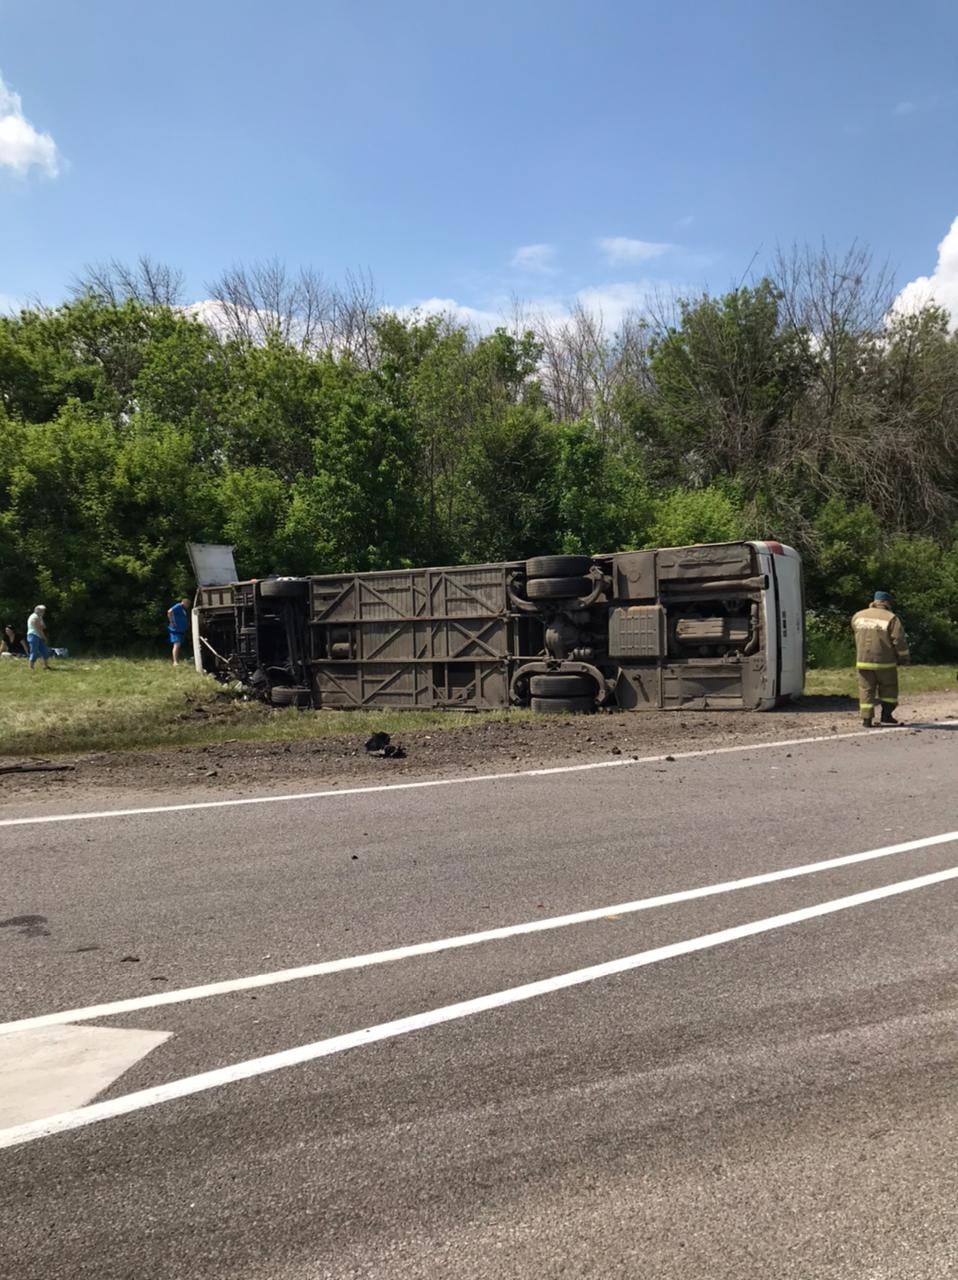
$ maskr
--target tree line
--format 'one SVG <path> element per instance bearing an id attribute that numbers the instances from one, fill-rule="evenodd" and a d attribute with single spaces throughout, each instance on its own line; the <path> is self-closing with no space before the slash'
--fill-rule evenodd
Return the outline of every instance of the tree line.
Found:
<path id="1" fill-rule="evenodd" d="M 614 333 L 582 307 L 560 322 L 520 311 L 494 333 L 477 334 L 448 316 L 402 315 L 383 309 L 365 275 L 331 288 L 314 272 L 289 273 L 277 262 L 226 272 L 201 308 L 185 306 L 178 273 L 145 259 L 131 268 L 115 262 L 86 272 L 64 305 L 29 308 L 0 320 L 0 620 L 17 620 L 42 598 L 58 642 L 104 651 L 131 651 L 159 642 L 168 601 L 190 587 L 185 541 L 232 542 L 242 575 L 326 572 L 520 558 L 540 551 L 592 551 L 769 536 L 795 544 L 805 556 L 813 661 L 837 661 L 845 653 L 847 618 L 878 585 L 895 591 L 919 659 L 958 656 L 958 341 L 939 307 L 895 314 L 891 281 L 859 247 L 840 255 L 803 249 L 781 255 L 767 278 L 725 292 L 673 299 L 627 317 Z"/>

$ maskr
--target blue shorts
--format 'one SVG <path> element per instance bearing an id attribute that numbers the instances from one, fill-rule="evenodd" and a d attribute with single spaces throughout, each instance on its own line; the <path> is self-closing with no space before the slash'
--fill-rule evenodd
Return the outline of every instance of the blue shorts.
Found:
<path id="1" fill-rule="evenodd" d="M 178 643 L 182 644 L 187 639 L 187 633 L 177 631 L 172 628 L 168 628 L 168 633 L 169 643 L 173 645 Z"/>
<path id="2" fill-rule="evenodd" d="M 45 661 L 50 657 L 50 652 L 46 642 L 43 637 L 35 633 L 30 633 L 27 637 L 28 642 L 30 663 L 34 663 L 39 659 Z"/>

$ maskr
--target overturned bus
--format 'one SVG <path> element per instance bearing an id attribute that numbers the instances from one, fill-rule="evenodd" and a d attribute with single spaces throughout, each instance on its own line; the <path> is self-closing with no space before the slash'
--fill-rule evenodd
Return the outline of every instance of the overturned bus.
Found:
<path id="1" fill-rule="evenodd" d="M 601 707 L 632 711 L 667 709 L 767 709 L 800 696 L 804 685 L 805 648 L 801 559 L 795 550 L 776 541 L 744 541 L 596 555 L 548 555 L 515 562 L 237 581 L 231 548 L 189 544 L 198 586 L 193 622 L 195 661 L 199 671 L 242 682 L 275 705 L 344 709 L 493 709 L 527 705 L 538 712 L 591 712 Z"/>

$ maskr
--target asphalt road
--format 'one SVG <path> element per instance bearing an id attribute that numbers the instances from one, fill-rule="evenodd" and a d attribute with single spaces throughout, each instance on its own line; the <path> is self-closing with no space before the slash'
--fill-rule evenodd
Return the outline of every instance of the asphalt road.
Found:
<path id="1" fill-rule="evenodd" d="M 508 780 L 12 826 L 24 806 L 0 811 L 0 1042 L 30 1044 L 31 1035 L 111 1040 L 96 1028 L 139 1031 L 126 1069 L 65 1109 L 74 1116 L 58 1133 L 39 1067 L 40 1120 L 0 1127 L 0 1276 L 28 1280 L 130 1277 L 276 1280 L 359 1277 L 569 1277 L 931 1280 L 958 1275 L 958 878 L 957 733 L 939 728 Z M 770 874 L 904 844 L 908 849 L 781 878 Z M 240 980 L 304 965 L 311 974 L 251 987 Z M 67 1010 L 66 1024 L 26 1031 L 9 1024 Z M 151 997 L 211 983 L 226 988 L 156 1005 Z M 87 1019 L 75 1010 L 131 999 L 125 1011 Z M 467 935 L 534 922 L 548 926 L 477 941 Z M 424 955 L 403 949 L 460 935 L 467 940 Z M 0 1064 L 0 1105 L 19 1102 Z M 693 897 L 682 892 L 743 879 L 749 883 Z M 618 974 L 589 970 L 631 956 Z M 314 971 L 325 962 L 357 957 L 335 971 Z"/>

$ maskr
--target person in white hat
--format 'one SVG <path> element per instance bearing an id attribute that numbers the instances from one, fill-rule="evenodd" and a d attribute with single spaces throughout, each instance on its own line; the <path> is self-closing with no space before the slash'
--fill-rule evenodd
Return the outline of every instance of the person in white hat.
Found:
<path id="1" fill-rule="evenodd" d="M 45 670 L 50 670 L 48 659 L 50 655 L 45 624 L 46 605 L 38 604 L 28 618 L 27 627 L 27 639 L 29 650 L 29 665 L 32 672 L 38 659 L 42 659 Z"/>

